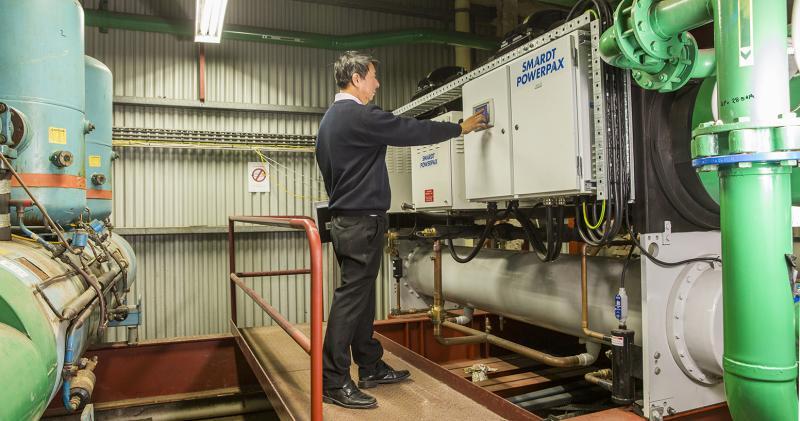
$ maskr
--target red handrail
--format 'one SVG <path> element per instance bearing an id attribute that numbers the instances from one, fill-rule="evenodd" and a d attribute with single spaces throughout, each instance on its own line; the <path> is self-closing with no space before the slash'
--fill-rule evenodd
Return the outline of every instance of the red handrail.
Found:
<path id="1" fill-rule="evenodd" d="M 301 216 L 230 216 L 228 225 L 229 271 L 231 302 L 231 320 L 235 326 L 237 322 L 236 287 L 240 288 L 260 306 L 311 357 L 311 421 L 322 421 L 322 355 L 323 289 L 322 266 L 322 247 L 318 230 L 313 219 Z M 251 272 L 237 273 L 235 262 L 234 222 L 278 226 L 304 230 L 309 244 L 311 265 L 311 269 L 282 270 L 267 272 Z M 304 274 L 311 273 L 311 284 L 310 339 L 306 336 L 252 289 L 246 286 L 241 277 L 264 276 L 275 276 L 289 274 Z"/>

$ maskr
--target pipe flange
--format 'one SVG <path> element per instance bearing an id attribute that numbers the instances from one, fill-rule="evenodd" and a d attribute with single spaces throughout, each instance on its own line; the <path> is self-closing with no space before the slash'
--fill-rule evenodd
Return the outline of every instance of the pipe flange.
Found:
<path id="1" fill-rule="evenodd" d="M 641 71 L 652 72 L 657 71 L 663 67 L 663 60 L 648 55 L 642 50 L 635 33 L 635 28 L 631 28 L 627 26 L 628 18 L 633 7 L 633 0 L 622 0 L 614 13 L 615 17 L 613 25 L 613 34 L 617 45 L 620 51 L 627 61 L 626 67 L 630 67 Z"/>
<path id="2" fill-rule="evenodd" d="M 663 93 L 676 91 L 686 85 L 691 78 L 691 74 L 697 58 L 698 47 L 696 42 L 692 36 L 688 33 L 683 33 L 676 36 L 678 42 L 677 46 L 669 48 L 674 49 L 676 54 L 664 62 L 666 64 L 657 72 L 648 72 L 640 70 L 632 70 L 632 78 L 642 87 L 649 90 L 657 90 Z"/>
<path id="3" fill-rule="evenodd" d="M 700 278 L 710 270 L 716 270 L 706 262 L 697 262 L 687 266 L 678 277 L 671 290 L 665 315 L 666 323 L 666 333 L 669 340 L 667 341 L 674 360 L 684 373 L 688 377 L 699 383 L 706 385 L 715 385 L 723 381 L 722 377 L 703 369 L 695 359 L 690 351 L 690 347 L 687 342 L 686 332 L 687 314 L 687 304 L 690 294 Z"/>
<path id="4" fill-rule="evenodd" d="M 800 126 L 800 119 L 794 112 L 789 112 L 780 115 L 773 119 L 768 119 L 753 121 L 749 118 L 745 116 L 734 119 L 733 122 L 725 123 L 720 120 L 706 122 L 701 124 L 692 131 L 692 137 L 707 134 L 723 134 L 734 130 L 753 129 L 771 129 L 774 131 L 780 131 L 776 135 L 794 136 L 796 132 L 784 132 L 786 127 L 793 127 Z M 788 143 L 793 143 L 794 139 L 790 138 L 785 140 Z M 775 147 L 781 150 L 786 150 L 786 148 Z"/>
<path id="5" fill-rule="evenodd" d="M 631 28 L 636 38 L 639 42 L 640 48 L 648 55 L 664 60 L 668 60 L 677 55 L 682 47 L 682 43 L 678 36 L 672 36 L 665 38 L 656 33 L 653 27 L 650 13 L 653 5 L 653 0 L 635 0 L 632 5 L 628 10 L 633 27 Z"/>
<path id="6" fill-rule="evenodd" d="M 789 166 L 797 165 L 797 162 L 800 161 L 800 151 L 792 152 L 772 152 L 748 153 L 716 156 L 693 159 L 692 166 L 696 168 L 700 168 L 708 166 L 715 166 L 760 163 L 769 163 L 776 162 L 785 163 Z"/>

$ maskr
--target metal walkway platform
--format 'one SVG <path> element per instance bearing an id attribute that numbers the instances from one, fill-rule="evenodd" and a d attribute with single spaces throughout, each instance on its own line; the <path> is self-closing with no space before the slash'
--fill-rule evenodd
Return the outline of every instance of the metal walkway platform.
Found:
<path id="1" fill-rule="evenodd" d="M 518 412 L 508 407 L 498 408 L 498 401 L 494 399 L 482 403 L 475 400 L 471 383 L 462 379 L 454 388 L 437 378 L 436 370 L 429 366 L 425 362 L 436 365 L 421 357 L 415 358 L 393 346 L 397 344 L 377 334 L 385 346 L 384 360 L 393 367 L 411 370 L 411 380 L 398 384 L 381 386 L 366 391 L 378 399 L 378 408 L 366 410 L 350 410 L 326 403 L 323 408 L 324 420 L 445 420 L 449 419 L 472 420 L 493 420 L 529 418 L 524 416 L 525 411 Z M 242 328 L 237 340 L 251 367 L 258 377 L 280 419 L 309 420 L 310 392 L 310 358 L 280 327 L 274 327 Z M 351 373 L 352 378 L 357 379 L 357 368 L 354 364 Z M 308 335 L 308 325 L 297 326 Z M 402 354 L 406 359 L 392 352 Z"/>

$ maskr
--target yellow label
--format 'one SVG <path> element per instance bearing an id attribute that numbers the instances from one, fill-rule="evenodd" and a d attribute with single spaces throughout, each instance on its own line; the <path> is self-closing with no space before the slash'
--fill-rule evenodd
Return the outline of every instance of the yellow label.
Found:
<path id="1" fill-rule="evenodd" d="M 89 167 L 101 167 L 101 157 L 99 156 L 93 156 L 91 155 L 87 158 L 89 158 Z"/>
<path id="2" fill-rule="evenodd" d="M 48 135 L 49 143 L 57 144 L 61 144 L 65 145 L 67 142 L 67 136 L 66 129 L 64 128 L 49 127 Z"/>

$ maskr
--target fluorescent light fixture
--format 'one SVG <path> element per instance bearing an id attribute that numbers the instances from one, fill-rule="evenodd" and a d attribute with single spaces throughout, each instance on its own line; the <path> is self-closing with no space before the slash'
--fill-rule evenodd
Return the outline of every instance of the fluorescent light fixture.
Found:
<path id="1" fill-rule="evenodd" d="M 196 0 L 196 14 L 195 37 L 195 42 L 212 43 L 220 43 L 222 32 L 224 17 L 228 0 Z"/>

